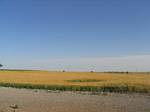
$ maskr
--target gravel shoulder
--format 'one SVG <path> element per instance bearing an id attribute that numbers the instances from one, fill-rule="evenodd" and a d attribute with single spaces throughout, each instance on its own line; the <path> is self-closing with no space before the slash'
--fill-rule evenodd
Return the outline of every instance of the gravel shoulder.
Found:
<path id="1" fill-rule="evenodd" d="M 20 89 L 10 88 L 0 87 L 0 112 L 150 112 L 150 95 L 146 94 L 119 94 L 113 93 L 94 95 L 90 95 L 87 93 L 68 92 L 64 92 L 40 90 L 36 90 Z"/>

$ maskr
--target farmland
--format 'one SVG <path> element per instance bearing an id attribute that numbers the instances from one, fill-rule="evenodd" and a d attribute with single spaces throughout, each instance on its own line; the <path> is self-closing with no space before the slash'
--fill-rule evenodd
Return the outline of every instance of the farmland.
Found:
<path id="1" fill-rule="evenodd" d="M 1 70 L 0 73 L 0 86 L 11 87 L 21 88 L 40 89 L 60 90 L 65 91 L 65 90 L 82 91 L 89 91 L 108 92 L 117 92 L 121 93 L 132 92 L 145 93 L 149 93 L 150 91 L 150 74 L 148 73 L 99 73 L 93 72 L 95 73 L 89 72 L 59 72 L 39 71 L 9 71 Z"/>

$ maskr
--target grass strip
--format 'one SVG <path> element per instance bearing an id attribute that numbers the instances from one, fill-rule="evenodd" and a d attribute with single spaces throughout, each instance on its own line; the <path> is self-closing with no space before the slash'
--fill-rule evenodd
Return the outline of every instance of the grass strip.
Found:
<path id="1" fill-rule="evenodd" d="M 78 83 L 89 82 L 100 82 L 105 80 L 103 80 L 91 79 L 78 79 L 74 80 L 67 80 L 67 82 L 72 82 L 77 83 L 80 82 Z"/>
<path id="2" fill-rule="evenodd" d="M 132 86 L 125 85 L 127 86 L 115 86 L 117 85 L 104 86 L 98 87 L 100 86 L 78 86 L 72 85 L 72 86 L 56 85 L 41 85 L 27 84 L 11 83 L 0 83 L 1 88 L 2 87 L 7 87 L 18 88 L 22 89 L 20 88 L 31 89 L 38 89 L 53 90 L 68 91 L 82 91 L 97 92 L 108 92 L 123 93 L 150 93 L 150 88 L 146 88 L 142 87 L 144 88 Z"/>

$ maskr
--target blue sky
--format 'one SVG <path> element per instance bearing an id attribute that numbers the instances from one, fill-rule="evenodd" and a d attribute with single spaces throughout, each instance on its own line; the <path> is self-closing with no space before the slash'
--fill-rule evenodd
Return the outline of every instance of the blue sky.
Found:
<path id="1" fill-rule="evenodd" d="M 135 70 L 138 68 L 144 70 L 150 70 L 150 65 L 141 65 L 143 59 L 147 59 L 143 64 L 150 62 L 150 12 L 150 1 L 148 0 L 79 0 L 12 0 L 0 0 L 0 62 L 4 64 L 6 68 L 14 68 L 37 69 L 60 70 L 58 69 L 81 70 L 92 70 L 95 66 L 96 70 L 116 70 L 120 69 L 120 65 L 122 70 Z M 124 57 L 131 58 L 127 60 L 129 60 L 137 59 L 134 56 L 139 58 L 136 61 L 138 66 L 133 65 L 130 68 L 131 61 L 125 64 L 124 61 Z M 101 65 L 97 64 L 98 60 L 102 60 L 104 58 L 107 58 Z M 112 58 L 116 58 L 120 59 L 119 64 L 114 62 Z M 102 69 L 102 65 L 106 67 L 105 69 Z M 139 63 L 138 60 L 142 60 Z"/>

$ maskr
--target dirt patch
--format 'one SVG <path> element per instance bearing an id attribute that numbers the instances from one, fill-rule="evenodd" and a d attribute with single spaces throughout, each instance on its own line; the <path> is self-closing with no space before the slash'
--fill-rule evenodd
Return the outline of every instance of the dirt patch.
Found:
<path id="1" fill-rule="evenodd" d="M 33 90 L 23 89 L 7 88 L 1 87 L 0 90 L 0 112 L 51 112 L 150 112 L 150 96 L 145 94 L 129 94 L 131 95 L 123 94 L 112 94 L 114 93 L 108 94 L 91 95 L 87 94 L 74 92 L 57 92 L 42 90 Z M 12 105 L 17 105 L 18 108 L 13 109 L 9 107 Z"/>

